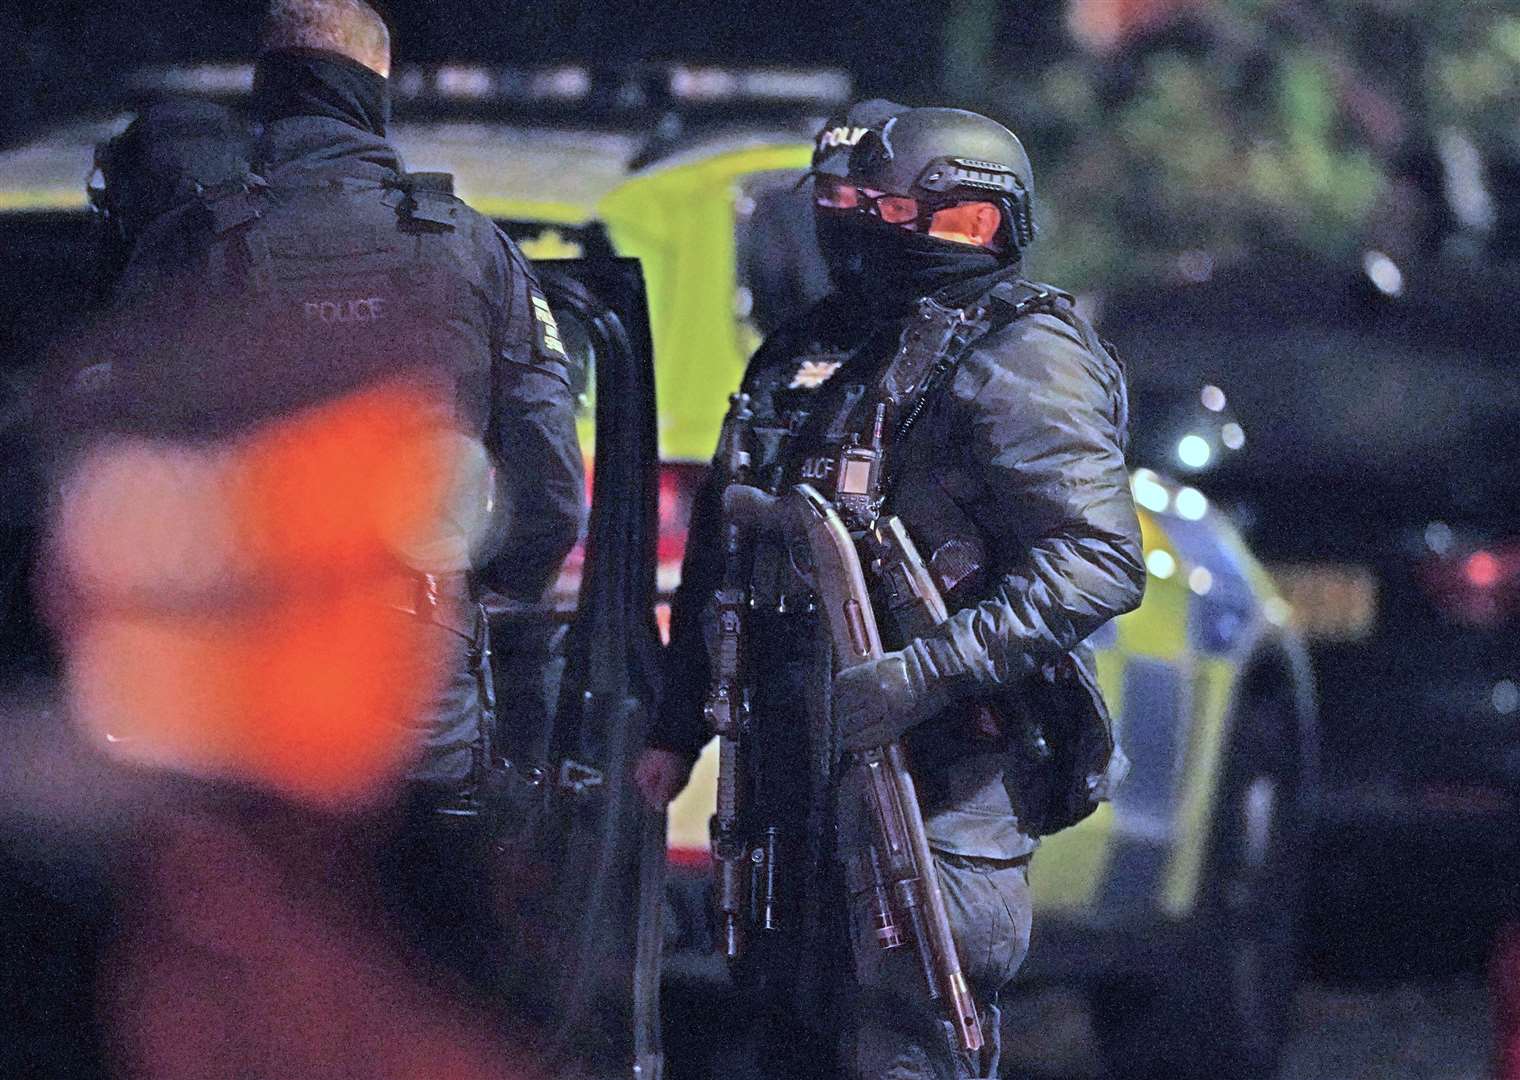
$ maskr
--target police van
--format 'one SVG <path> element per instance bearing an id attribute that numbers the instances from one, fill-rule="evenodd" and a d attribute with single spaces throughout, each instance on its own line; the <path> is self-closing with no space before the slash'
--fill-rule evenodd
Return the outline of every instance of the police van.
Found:
<path id="1" fill-rule="evenodd" d="M 665 825 L 641 810 L 628 776 L 656 693 L 659 640 L 679 571 L 691 498 L 712 451 L 727 398 L 760 336 L 827 287 L 811 238 L 808 196 L 797 189 L 818 123 L 850 94 L 838 72 L 735 71 L 670 65 L 612 74 L 564 66 L 524 72 L 450 65 L 396 70 L 397 119 L 390 132 L 410 168 L 452 173 L 455 193 L 503 226 L 536 262 L 577 371 L 592 495 L 591 525 L 545 608 L 498 610 L 498 679 L 513 821 L 497 844 L 505 909 L 534 912 L 540 924 L 521 933 L 555 1037 L 583 1052 L 646 1061 L 659 1051 L 648 1008 L 658 987 L 648 942 L 663 919 L 665 988 L 674 995 L 728 993 L 704 900 L 717 756 L 710 746 Z M 1238 533 L 1197 488 L 1168 478 L 1162 462 L 1139 462 L 1132 476 L 1150 574 L 1144 605 L 1096 635 L 1100 677 L 1133 769 L 1115 800 L 1078 826 L 1046 839 L 1032 866 L 1036 937 L 1021 981 L 1082 987 L 1112 1076 L 1254 1078 L 1269 1071 L 1287 1031 L 1297 973 L 1307 833 L 1315 797 L 1316 743 L 1312 681 L 1286 606 Z M 16 395 L 44 343 L 97 301 L 89 275 L 92 224 L 83 193 L 94 144 L 124 127 L 126 115 L 77 124 L 0 154 L 0 352 Z M 138 90 L 238 97 L 252 80 L 247 67 L 211 66 L 155 72 Z M 1200 386 L 1167 444 L 1227 453 L 1235 434 Z M 717 1038 L 693 1022 L 669 1052 L 690 1066 Z"/>

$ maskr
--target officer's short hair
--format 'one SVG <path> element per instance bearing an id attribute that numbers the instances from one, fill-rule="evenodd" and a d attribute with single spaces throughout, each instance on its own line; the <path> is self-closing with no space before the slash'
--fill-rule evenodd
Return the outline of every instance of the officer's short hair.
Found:
<path id="1" fill-rule="evenodd" d="M 271 0 L 263 21 L 259 41 L 260 51 L 301 48 L 336 52 L 371 66 L 388 66 L 390 51 L 389 32 L 381 15 L 364 0 Z"/>

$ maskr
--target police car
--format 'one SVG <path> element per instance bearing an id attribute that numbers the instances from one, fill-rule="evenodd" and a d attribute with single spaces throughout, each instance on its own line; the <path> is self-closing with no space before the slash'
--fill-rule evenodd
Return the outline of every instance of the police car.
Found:
<path id="1" fill-rule="evenodd" d="M 498 847 L 519 871 L 538 856 L 535 884 L 503 887 L 552 927 L 522 934 L 548 956 L 537 968 L 559 1032 L 584 1051 L 589 1029 L 631 1031 L 630 1039 L 590 1038 L 605 1053 L 647 1055 L 657 1034 L 625 1007 L 630 985 L 647 1002 L 651 969 L 635 938 L 650 926 L 650 832 L 627 778 L 655 692 L 662 602 L 677 581 L 690 498 L 713 447 L 726 400 L 759 336 L 826 286 L 799 180 L 820 118 L 848 95 L 848 81 L 831 72 L 734 72 L 676 66 L 642 69 L 604 86 L 604 75 L 568 66 L 529 72 L 447 66 L 397 70 L 395 140 L 410 168 L 452 172 L 458 195 L 501 223 L 537 262 L 566 348 L 580 366 L 584 448 L 594 461 L 592 522 L 548 609 L 499 611 L 500 641 L 541 641 L 496 657 L 521 836 Z M 1033 865 L 1036 938 L 1022 981 L 1075 983 L 1089 991 L 1097 1034 L 1114 1077 L 1247 1077 L 1268 1072 L 1286 1032 L 1296 976 L 1306 833 L 1315 797 L 1316 743 L 1312 681 L 1286 606 L 1240 537 L 1200 491 L 1143 466 L 1132 474 L 1150 578 L 1143 606 L 1098 634 L 1099 674 L 1134 769 L 1115 800 L 1077 827 L 1046 839 Z M 0 154 L 0 351 L 14 366 L 95 301 L 87 274 L 91 226 L 83 195 L 92 144 L 124 126 L 125 116 L 72 127 Z M 717 762 L 710 747 L 668 818 L 667 988 L 724 986 L 702 898 Z M 247 68 L 210 67 L 154 74 L 158 89 L 235 96 L 248 86 Z M 696 1055 L 710 1033 L 670 1052 Z M 631 970 L 607 958 L 639 958 Z"/>

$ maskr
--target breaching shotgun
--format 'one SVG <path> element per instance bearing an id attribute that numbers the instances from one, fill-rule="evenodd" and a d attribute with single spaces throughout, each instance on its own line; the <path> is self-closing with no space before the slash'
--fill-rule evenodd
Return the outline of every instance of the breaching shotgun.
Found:
<path id="1" fill-rule="evenodd" d="M 864 771 L 866 796 L 873 822 L 872 870 L 875 881 L 875 916 L 877 939 L 885 949 L 901 946 L 904 924 L 911 933 L 931 995 L 944 1008 L 960 1046 L 973 1053 L 984 1045 L 976 1008 L 959 961 L 913 781 L 897 742 L 857 754 L 855 766 Z M 794 487 L 785 516 L 789 539 L 802 542 L 803 552 L 793 548 L 795 563 L 805 554 L 810 578 L 829 627 L 836 656 L 842 667 L 879 658 L 883 654 L 878 629 L 856 545 L 836 510 L 810 484 Z"/>

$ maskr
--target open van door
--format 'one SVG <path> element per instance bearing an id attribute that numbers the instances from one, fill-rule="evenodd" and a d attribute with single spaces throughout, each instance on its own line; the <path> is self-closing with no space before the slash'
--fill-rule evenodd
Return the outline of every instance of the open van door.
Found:
<path id="1" fill-rule="evenodd" d="M 665 816 L 646 809 L 631 780 L 656 698 L 659 641 L 654 609 L 658 464 L 651 342 L 642 276 L 635 260 L 603 258 L 540 264 L 539 272 L 567 348 L 585 382 L 577 388 L 595 416 L 591 511 L 585 544 L 571 558 L 548 610 L 497 612 L 492 635 L 503 644 L 497 660 L 497 708 L 508 789 L 492 855 L 500 914 L 514 941 L 508 987 L 525 1015 L 538 1021 L 546 1050 L 584 1062 L 598 1075 L 657 1079 L 661 1070 L 658 1003 L 660 922 L 665 851 Z"/>

